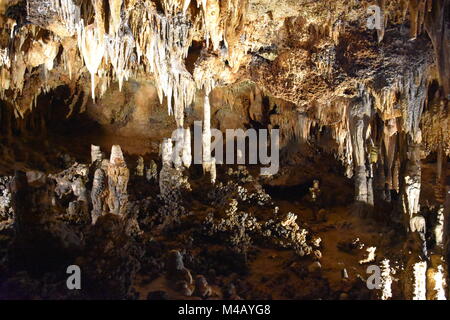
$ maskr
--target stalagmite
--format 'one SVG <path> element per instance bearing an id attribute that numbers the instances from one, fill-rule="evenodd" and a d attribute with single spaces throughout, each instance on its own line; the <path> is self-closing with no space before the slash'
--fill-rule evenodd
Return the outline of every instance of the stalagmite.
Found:
<path id="1" fill-rule="evenodd" d="M 444 223 L 445 219 L 444 212 L 444 207 L 440 207 L 437 214 L 437 220 L 436 225 L 434 229 L 434 234 L 437 248 L 443 249 L 444 243 Z"/>
<path id="2" fill-rule="evenodd" d="M 108 204 L 111 213 L 118 214 L 124 214 L 123 211 L 128 200 L 127 187 L 130 174 L 125 162 L 120 146 L 116 145 L 112 146 L 110 161 L 107 174 L 108 178 L 109 192 Z"/>
<path id="3" fill-rule="evenodd" d="M 193 279 L 189 269 L 184 266 L 183 257 L 178 250 L 172 250 L 169 254 L 166 265 L 167 278 L 175 283 L 179 281 L 186 281 L 189 285 L 193 283 Z"/>
<path id="4" fill-rule="evenodd" d="M 173 150 L 172 139 L 167 139 L 164 139 L 161 145 L 161 153 L 163 167 L 165 165 L 171 167 L 173 162 Z"/>
<path id="5" fill-rule="evenodd" d="M 433 278 L 435 285 L 433 289 L 434 293 L 434 297 L 431 297 L 437 300 L 447 300 L 446 297 L 446 289 L 447 287 L 445 274 L 444 269 L 442 265 L 438 265 L 436 272 L 434 273 Z"/>
<path id="6" fill-rule="evenodd" d="M 87 191 L 84 183 L 81 178 L 78 178 L 72 185 L 72 190 L 78 201 L 82 201 L 87 203 Z"/>
<path id="7" fill-rule="evenodd" d="M 203 131 L 202 135 L 203 159 L 202 163 L 203 167 L 203 170 L 206 174 L 208 171 L 211 175 L 211 180 L 213 184 L 215 181 L 215 171 L 216 173 L 215 164 L 215 159 L 212 158 L 211 151 L 211 141 L 212 137 L 211 132 L 211 126 L 210 122 L 211 116 L 211 108 L 208 95 L 206 93 L 204 100 L 204 112 Z"/>
<path id="8" fill-rule="evenodd" d="M 0 172 L 39 167 L 43 172 L 17 173 L 9 193 L 10 178 L 0 177 L 0 243 L 9 248 L 9 238 L 54 228 L 57 220 L 87 239 L 77 250 L 51 251 L 57 271 L 71 262 L 79 264 L 87 278 L 103 269 L 106 279 L 93 279 L 98 284 L 121 286 L 119 299 L 138 297 L 133 289 L 137 276 L 128 269 L 139 270 L 128 256 L 132 251 L 143 270 L 158 274 L 163 269 L 163 258 L 169 253 L 168 275 L 180 276 L 182 283 L 171 283 L 189 296 L 194 292 L 190 272 L 183 266 L 182 255 L 199 276 L 195 293 L 205 299 L 223 283 L 223 272 L 229 274 L 243 298 L 317 298 L 446 299 L 448 278 L 450 195 L 442 188 L 448 187 L 450 72 L 450 31 L 447 19 L 450 0 L 336 1 L 199 0 L 0 0 Z M 25 283 L 24 290 L 37 299 L 53 295 L 55 278 L 34 279 L 29 285 L 21 279 L 42 270 L 14 268 L 13 255 L 0 248 L 0 293 L 13 296 Z M 236 279 L 232 274 L 251 269 L 252 247 L 266 249 L 272 252 L 268 261 L 290 268 L 311 290 L 296 290 L 295 283 L 270 286 L 270 292 L 249 289 L 264 286 L 265 279 L 249 274 Z M 90 164 L 80 164 L 72 157 L 87 140 L 108 143 L 114 139 L 127 140 L 126 148 L 135 154 L 128 170 L 121 147 L 113 145 L 110 162 L 98 146 L 92 145 Z M 247 128 L 246 137 L 226 158 L 251 167 L 225 168 L 219 135 L 232 128 L 239 137 Z M 377 291 L 366 291 L 362 264 L 371 265 L 382 279 Z M 320 247 L 319 232 L 328 246 L 339 231 L 347 238 L 338 242 L 335 252 Z M 92 298 L 89 285 L 80 292 L 61 290 L 66 298 Z M 292 261 L 290 254 L 276 254 L 282 247 L 302 256 L 311 255 L 311 262 Z M 165 136 L 160 147 L 161 164 L 144 162 Z M 378 17 L 376 32 L 367 23 L 368 5 Z M 72 130 L 80 145 L 56 135 Z M 272 164 L 257 177 L 250 174 L 267 160 Z M 92 225 L 76 218 L 90 209 Z M 265 150 L 266 132 L 271 132 L 270 155 Z M 44 297 L 35 294 L 36 282 L 42 286 Z M 98 264 L 89 265 L 85 256 L 94 256 Z M 174 288 L 161 288 L 171 300 Z M 192 163 L 202 163 L 203 178 L 199 177 L 198 167 Z M 176 248 L 180 251 L 164 253 L 164 248 Z M 342 271 L 342 279 L 328 270 Z M 110 292 L 99 285 L 99 295 Z M 46 261 L 27 257 L 31 263 Z M 364 217 L 345 215 L 361 212 Z M 65 171 L 50 175 L 58 167 Z M 54 238 L 42 237 L 50 245 Z M 223 253 L 234 259 L 220 259 Z M 300 213 L 312 210 L 313 216 Z M 175 136 L 165 135 L 175 129 Z"/>
<path id="9" fill-rule="evenodd" d="M 382 279 L 382 294 L 381 299 L 383 300 L 387 300 L 391 298 L 392 298 L 392 284 L 393 280 L 391 275 L 392 273 L 392 269 L 390 266 L 390 262 L 387 258 L 382 261 L 382 271 L 381 275 Z"/>
<path id="10" fill-rule="evenodd" d="M 423 262 L 418 262 L 414 264 L 413 271 L 413 300 L 426 300 L 426 285 L 427 281 L 426 280 L 427 264 L 424 260 Z"/>
<path id="11" fill-rule="evenodd" d="M 69 203 L 69 207 L 67 211 L 68 215 L 73 219 L 78 222 L 89 221 L 89 205 L 88 201 L 87 190 L 83 181 L 81 178 L 77 178 L 72 184 L 72 189 L 73 193 L 78 199 Z"/>
<path id="12" fill-rule="evenodd" d="M 172 157 L 175 168 L 181 168 L 183 164 L 182 153 L 183 155 L 184 141 L 184 136 L 185 130 L 181 128 L 178 128 L 178 129 L 174 131 L 171 141 L 174 142 L 175 146 L 172 151 L 173 154 Z"/>
<path id="13" fill-rule="evenodd" d="M 101 151 L 100 146 L 91 145 L 91 163 L 94 163 L 98 161 L 100 162 L 103 160 L 103 156 Z"/>
<path id="14" fill-rule="evenodd" d="M 416 216 L 410 219 L 410 226 L 411 232 L 418 232 L 422 235 L 425 236 L 426 230 L 426 222 L 424 217 L 419 215 L 420 216 Z"/>
<path id="15" fill-rule="evenodd" d="M 192 162 L 191 143 L 191 135 L 190 130 L 191 129 L 187 128 L 184 133 L 184 138 L 182 154 L 183 165 L 187 168 L 189 168 L 191 166 Z"/>
<path id="16" fill-rule="evenodd" d="M 420 136 L 420 130 L 416 135 L 415 139 L 410 142 L 408 149 L 408 160 L 407 164 L 406 169 L 405 179 L 406 211 L 410 218 L 411 218 L 420 211 L 419 201 L 420 197 L 421 179 L 420 152 L 421 134 Z"/>
<path id="17" fill-rule="evenodd" d="M 432 254 L 430 256 L 427 273 L 427 300 L 446 300 L 447 292 L 447 280 L 446 265 L 445 260 L 443 256 L 439 254 Z"/>
<path id="18" fill-rule="evenodd" d="M 95 224 L 99 216 L 104 212 L 106 205 L 106 197 L 107 185 L 106 176 L 104 170 L 99 167 L 95 172 L 93 182 L 91 194 L 91 198 L 93 207 L 91 214 L 92 224 Z"/>
<path id="19" fill-rule="evenodd" d="M 0 48 L 0 67 L 5 66 L 8 68 L 10 67 L 10 62 L 8 49 L 6 48 L 4 49 Z"/>
<path id="20" fill-rule="evenodd" d="M 158 179 L 158 170 L 156 162 L 152 159 L 150 162 L 149 168 L 147 169 L 146 173 L 146 177 L 147 181 L 157 181 Z"/>
<path id="21" fill-rule="evenodd" d="M 135 174 L 138 176 L 144 176 L 144 160 L 142 156 L 139 156 L 137 162 L 137 164 Z"/>

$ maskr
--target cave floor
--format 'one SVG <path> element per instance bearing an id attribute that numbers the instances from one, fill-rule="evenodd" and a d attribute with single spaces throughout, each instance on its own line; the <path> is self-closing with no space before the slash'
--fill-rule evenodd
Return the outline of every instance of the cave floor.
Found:
<path id="1" fill-rule="evenodd" d="M 222 299 L 220 287 L 225 283 L 239 281 L 246 288 L 245 295 L 247 299 L 343 299 L 350 296 L 354 287 L 358 292 L 352 296 L 363 299 L 370 298 L 372 293 L 366 290 L 364 281 L 369 275 L 365 272 L 369 263 L 362 264 L 358 262 L 368 257 L 366 247 L 376 247 L 376 262 L 387 253 L 401 251 L 401 245 L 392 246 L 386 242 L 385 234 L 379 230 L 387 232 L 387 228 L 377 228 L 377 224 L 369 219 L 352 214 L 351 207 L 336 207 L 328 208 L 325 221 L 319 222 L 314 221 L 312 209 L 308 208 L 308 203 L 291 202 L 282 200 L 276 202 L 282 212 L 297 212 L 301 221 L 307 224 L 311 231 L 322 239 L 321 250 L 322 256 L 320 260 L 321 268 L 319 272 L 309 272 L 307 267 L 314 262 L 310 257 L 300 259 L 293 250 L 269 248 L 260 246 L 253 246 L 250 260 L 248 273 L 244 275 L 231 274 L 230 276 L 218 276 L 212 286 L 214 293 L 212 299 Z M 179 293 L 163 275 L 153 280 L 144 273 L 139 273 L 134 282 L 134 287 L 140 295 L 140 299 L 145 299 L 150 291 L 165 291 L 171 299 L 201 299 L 197 297 L 186 297 Z M 365 247 L 353 249 L 351 253 L 338 249 L 337 243 L 351 243 L 355 239 Z M 343 280 L 343 271 L 345 267 L 348 275 L 348 280 Z"/>

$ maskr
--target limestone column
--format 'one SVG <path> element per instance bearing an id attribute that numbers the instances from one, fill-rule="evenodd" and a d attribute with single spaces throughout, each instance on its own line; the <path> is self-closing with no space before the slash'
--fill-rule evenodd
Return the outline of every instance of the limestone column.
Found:
<path id="1" fill-rule="evenodd" d="M 203 132 L 202 136 L 203 154 L 203 159 L 202 161 L 204 173 L 210 173 L 212 183 L 216 182 L 215 181 L 215 175 L 216 170 L 215 165 L 215 161 L 211 155 L 211 141 L 212 137 L 210 120 L 211 122 L 211 108 L 209 98 L 206 93 L 204 103 L 204 111 Z"/>
<path id="2" fill-rule="evenodd" d="M 369 205 L 370 195 L 371 193 L 373 196 L 372 184 L 370 180 L 370 173 L 368 170 L 366 162 L 366 140 L 368 132 L 371 107 L 371 102 L 369 97 L 363 90 L 361 96 L 361 97 L 355 100 L 350 110 L 349 123 L 353 151 L 355 192 L 355 201 L 358 213 L 362 213 L 361 210 L 364 205 Z"/>

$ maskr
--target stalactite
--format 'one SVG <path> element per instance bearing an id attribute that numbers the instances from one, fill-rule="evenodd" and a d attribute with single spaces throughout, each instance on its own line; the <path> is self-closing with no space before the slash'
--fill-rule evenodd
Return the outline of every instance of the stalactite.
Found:
<path id="1" fill-rule="evenodd" d="M 448 0 L 438 0 L 434 1 L 428 1 L 429 6 L 425 16 L 425 28 L 433 44 L 435 54 L 437 62 L 439 77 L 439 81 L 443 88 L 445 97 L 446 96 L 450 95 L 450 61 L 449 57 L 450 51 L 450 27 L 448 23 L 449 5 Z"/>
<path id="2" fill-rule="evenodd" d="M 110 29 L 111 27 L 113 33 L 116 34 L 118 33 L 121 23 L 121 10 L 123 2 L 123 0 L 109 0 L 109 6 L 111 14 L 111 18 Z"/>
<path id="3" fill-rule="evenodd" d="M 410 133 L 414 136 L 419 129 L 420 120 L 427 96 L 426 87 L 427 89 L 427 79 L 428 75 L 424 65 L 423 67 L 406 74 L 402 79 L 403 91 L 406 97 L 406 107 L 403 108 L 403 123 L 405 132 Z"/>
<path id="4" fill-rule="evenodd" d="M 123 81 L 128 79 L 131 73 L 131 58 L 133 54 L 133 50 L 135 47 L 135 43 L 134 39 L 131 34 L 121 34 L 118 32 L 113 35 L 114 36 L 106 35 L 106 48 L 107 56 L 111 63 L 115 76 L 119 83 L 119 90 L 122 91 Z"/>
<path id="5" fill-rule="evenodd" d="M 205 38 L 208 46 L 209 42 L 211 41 L 214 50 L 219 50 L 220 43 L 223 39 L 223 29 L 221 23 L 220 0 L 202 0 L 201 2 L 197 1 L 198 5 L 202 5 L 204 24 L 205 34 Z"/>
<path id="6" fill-rule="evenodd" d="M 385 10 L 386 0 L 378 0 L 378 4 L 381 10 L 381 19 L 380 17 L 381 23 L 381 28 L 377 29 L 377 34 L 379 44 L 384 39 L 386 26 L 387 22 L 387 17 L 385 14 Z"/>
<path id="7" fill-rule="evenodd" d="M 60 19 L 66 28 L 69 36 L 73 36 L 79 29 L 79 24 L 81 20 L 81 15 L 80 8 L 71 0 L 52 0 L 52 7 L 57 13 Z"/>
<path id="8" fill-rule="evenodd" d="M 105 43 L 101 39 L 97 28 L 93 25 L 90 25 L 82 29 L 81 34 L 81 38 L 80 42 L 81 46 L 81 51 L 85 64 L 91 75 L 91 82 L 92 98 L 95 102 L 95 90 L 96 86 L 95 77 L 102 61 L 105 50 Z"/>
<path id="9" fill-rule="evenodd" d="M 138 25 L 132 24 L 133 33 L 138 43 L 138 61 L 143 54 L 148 61 L 150 70 L 155 76 L 158 95 L 162 104 L 163 96 L 167 97 L 167 103 L 169 115 L 174 114 L 179 127 L 183 126 L 183 111 L 193 102 L 195 95 L 195 83 L 190 73 L 187 71 L 183 61 L 187 56 L 189 48 L 192 42 L 193 32 L 191 23 L 181 12 L 171 12 L 165 16 L 158 14 L 155 8 L 151 6 L 147 6 L 141 20 L 136 22 Z"/>

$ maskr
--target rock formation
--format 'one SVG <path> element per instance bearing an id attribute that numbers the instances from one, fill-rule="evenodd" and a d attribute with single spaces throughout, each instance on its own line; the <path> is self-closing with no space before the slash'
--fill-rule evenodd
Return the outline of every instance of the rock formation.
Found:
<path id="1" fill-rule="evenodd" d="M 108 204 L 110 212 L 116 214 L 123 214 L 126 205 L 128 200 L 127 188 L 130 174 L 125 162 L 120 146 L 114 145 L 111 150 L 110 162 L 108 168 L 107 174 L 108 180 L 108 189 L 109 191 Z"/>
<path id="2" fill-rule="evenodd" d="M 449 218 L 450 94 L 450 2 L 446 0 L 336 1 L 202 0 L 0 0 L 0 297 L 53 298 L 137 298 L 144 288 L 150 297 L 220 298 L 235 299 L 448 299 Z M 77 262 L 85 268 L 92 283 L 84 293 L 60 293 L 61 280 L 48 275 Z M 234 138 L 219 140 L 229 130 L 248 131 L 243 144 L 225 159 L 238 159 L 237 166 L 220 160 L 226 145 L 236 144 Z M 380 271 L 380 283 L 374 290 L 367 287 L 369 266 Z M 259 175 L 269 158 L 268 148 L 279 171 Z M 101 150 L 112 149 L 109 160 Z"/>

